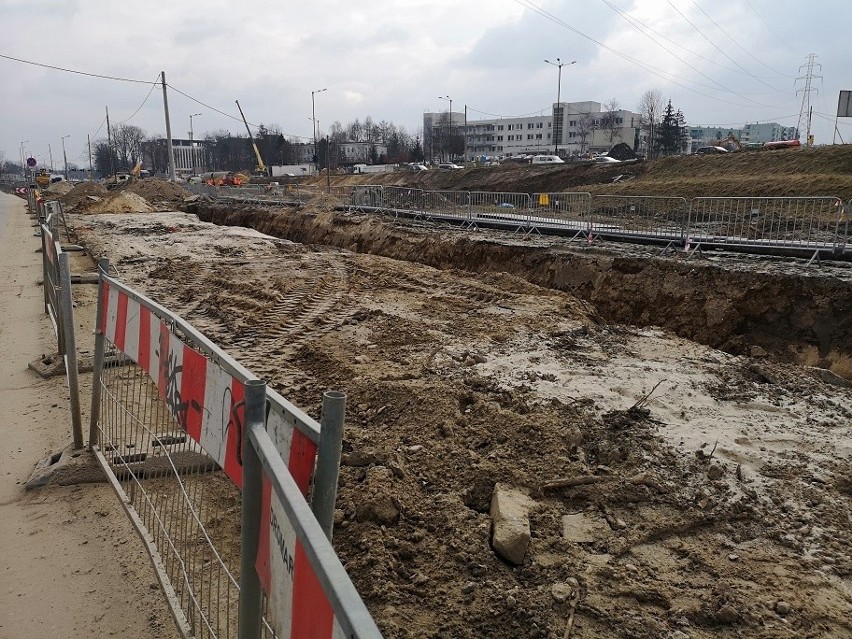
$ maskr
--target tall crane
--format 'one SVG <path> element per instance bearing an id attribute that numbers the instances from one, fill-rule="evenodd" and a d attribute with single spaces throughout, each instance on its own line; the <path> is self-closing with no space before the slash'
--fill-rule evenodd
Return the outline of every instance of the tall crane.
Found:
<path id="1" fill-rule="evenodd" d="M 263 161 L 262 157 L 256 144 L 238 100 L 236 100 L 236 105 L 237 105 L 244 123 L 256 157 L 257 163 L 255 170 L 256 174 L 267 176 L 267 168 Z"/>

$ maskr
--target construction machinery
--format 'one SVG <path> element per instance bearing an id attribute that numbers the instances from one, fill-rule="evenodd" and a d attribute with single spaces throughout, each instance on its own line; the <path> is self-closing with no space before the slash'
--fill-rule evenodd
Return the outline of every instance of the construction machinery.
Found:
<path id="1" fill-rule="evenodd" d="M 729 132 L 727 137 L 718 139 L 712 144 L 715 146 L 720 147 L 730 152 L 735 151 L 739 151 L 743 149 L 743 146 L 738 137 Z"/>
<path id="2" fill-rule="evenodd" d="M 268 172 L 267 168 L 263 161 L 262 157 L 248 125 L 247 121 L 241 108 L 238 100 L 235 100 L 236 104 L 238 108 L 244 123 L 256 157 L 257 163 L 255 170 L 255 174 L 261 176 L 267 176 Z"/>

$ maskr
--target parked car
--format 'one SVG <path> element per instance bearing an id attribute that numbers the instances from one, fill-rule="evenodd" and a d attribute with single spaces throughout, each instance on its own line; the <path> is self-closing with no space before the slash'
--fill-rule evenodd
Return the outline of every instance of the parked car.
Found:
<path id="1" fill-rule="evenodd" d="M 413 172 L 425 171 L 429 171 L 428 167 L 422 164 L 418 163 L 414 163 L 409 165 L 409 170 Z"/>
<path id="2" fill-rule="evenodd" d="M 696 150 L 694 154 L 721 154 L 728 153 L 728 150 L 722 147 L 718 146 L 704 146 L 706 147 L 701 147 Z"/>
<path id="3" fill-rule="evenodd" d="M 615 158 L 608 156 L 599 156 L 594 158 L 594 163 L 607 164 L 616 163 L 620 163 L 621 161 Z"/>
<path id="4" fill-rule="evenodd" d="M 555 155 L 537 155 L 532 158 L 532 164 L 564 164 L 564 160 L 559 157 Z"/>
<path id="5" fill-rule="evenodd" d="M 460 170 L 463 168 L 453 163 L 440 163 L 437 167 L 441 170 L 449 170 L 451 171 L 456 170 Z"/>

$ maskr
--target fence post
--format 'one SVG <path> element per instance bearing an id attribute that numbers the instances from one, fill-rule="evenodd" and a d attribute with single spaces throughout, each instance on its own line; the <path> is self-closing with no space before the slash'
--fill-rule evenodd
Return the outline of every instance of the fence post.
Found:
<path id="1" fill-rule="evenodd" d="M 102 331 L 106 300 L 104 296 L 104 278 L 108 275 L 109 263 L 108 258 L 100 258 L 98 262 L 98 270 L 99 280 L 95 326 L 95 336 L 92 387 L 92 399 L 90 415 L 89 444 L 89 451 L 93 450 L 94 446 L 98 445 L 99 435 L 98 425 L 100 413 L 102 388 L 101 381 L 104 366 L 105 348 L 105 336 Z"/>
<path id="2" fill-rule="evenodd" d="M 69 388 L 72 419 L 72 431 L 74 448 L 79 449 L 83 447 L 78 378 L 78 372 L 72 297 L 69 258 L 67 253 L 61 252 L 59 255 L 60 275 L 59 281 L 61 314 L 60 315 L 62 327 L 56 327 L 64 336 L 64 359 Z"/>
<path id="3" fill-rule="evenodd" d="M 346 394 L 339 391 L 326 391 L 323 395 L 320 436 L 317 457 L 317 462 L 311 506 L 313 513 L 330 542 L 333 534 L 334 516 L 340 463 L 342 448 L 343 428 L 345 417 Z"/>
<path id="4" fill-rule="evenodd" d="M 248 380 L 245 385 L 245 427 L 242 435 L 242 472 L 243 482 L 242 497 L 240 585 L 238 622 L 238 639 L 259 639 L 262 628 L 262 593 L 260 580 L 255 567 L 258 550 L 262 503 L 262 465 L 249 435 L 252 428 L 264 428 L 266 405 L 266 383 L 260 380 Z"/>

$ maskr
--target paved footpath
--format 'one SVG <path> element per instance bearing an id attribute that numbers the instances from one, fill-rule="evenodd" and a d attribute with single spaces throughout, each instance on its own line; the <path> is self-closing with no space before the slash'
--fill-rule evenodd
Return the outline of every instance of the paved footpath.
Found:
<path id="1" fill-rule="evenodd" d="M 178 635 L 144 550 L 115 494 L 107 484 L 41 488 L 26 493 L 24 485 L 36 463 L 71 443 L 69 396 L 64 376 L 43 380 L 27 369 L 27 363 L 57 349 L 50 322 L 44 312 L 41 273 L 40 243 L 22 199 L 0 192 L 0 639 L 64 639 L 93 636 L 120 636 L 126 638 L 172 638 Z M 88 375 L 82 377 L 81 402 L 85 407 L 90 400 Z"/>

